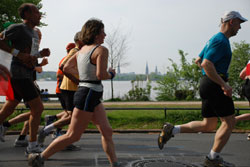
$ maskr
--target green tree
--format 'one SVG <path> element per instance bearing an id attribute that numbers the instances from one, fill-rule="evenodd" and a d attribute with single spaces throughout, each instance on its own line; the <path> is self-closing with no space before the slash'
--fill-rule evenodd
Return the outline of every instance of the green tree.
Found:
<path id="1" fill-rule="evenodd" d="M 151 86 L 150 82 L 147 82 L 146 87 L 147 88 L 143 88 L 143 80 L 145 80 L 137 76 L 136 79 L 137 80 L 132 80 L 131 83 L 132 84 L 132 88 L 124 97 L 125 100 L 130 101 L 148 101 L 150 100 Z"/>
<path id="2" fill-rule="evenodd" d="M 21 4 L 26 3 L 32 3 L 36 5 L 37 5 L 38 9 L 41 9 L 42 7 L 41 0 L 1 0 L 0 5 L 0 33 L 5 28 L 4 25 L 10 23 L 21 23 L 22 21 L 22 20 L 19 16 L 18 12 L 18 8 L 19 8 Z M 46 16 L 45 15 L 45 13 L 42 13 L 42 17 Z M 41 26 L 43 26 L 47 24 L 41 23 Z"/>
<path id="3" fill-rule="evenodd" d="M 166 75 L 162 77 L 163 78 L 158 81 L 157 82 L 158 86 L 154 90 L 158 90 L 156 99 L 161 101 L 166 100 L 190 100 L 195 99 L 196 95 L 198 94 L 199 80 L 201 76 L 201 72 L 199 68 L 195 63 L 194 58 L 190 64 L 187 60 L 186 57 L 188 54 L 181 50 L 179 50 L 180 60 L 181 62 L 179 67 L 172 59 L 169 59 L 172 63 L 171 67 L 167 67 L 167 71 Z"/>
<path id="4" fill-rule="evenodd" d="M 242 99 L 244 98 L 241 91 L 242 89 L 243 79 L 242 81 L 239 77 L 239 75 L 241 71 L 247 64 L 247 63 L 250 59 L 250 44 L 245 42 L 246 41 L 242 41 L 239 43 L 233 43 L 232 52 L 232 59 L 229 70 L 229 83 L 230 85 L 233 89 L 233 98 L 238 99 L 238 98 Z"/>

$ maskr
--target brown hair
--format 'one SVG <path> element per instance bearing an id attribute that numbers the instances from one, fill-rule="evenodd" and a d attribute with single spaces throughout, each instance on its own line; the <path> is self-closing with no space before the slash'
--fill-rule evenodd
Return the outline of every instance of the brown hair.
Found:
<path id="1" fill-rule="evenodd" d="M 32 12 L 32 11 L 31 7 L 36 5 L 32 4 L 33 3 L 23 3 L 18 9 L 19 16 L 23 19 L 25 19 L 25 12 Z"/>
<path id="2" fill-rule="evenodd" d="M 88 20 L 83 26 L 81 31 L 80 38 L 80 39 L 84 44 L 89 45 L 93 44 L 95 40 L 95 37 L 100 34 L 101 31 L 104 27 L 104 25 L 101 20 L 93 18 L 93 19 Z"/>

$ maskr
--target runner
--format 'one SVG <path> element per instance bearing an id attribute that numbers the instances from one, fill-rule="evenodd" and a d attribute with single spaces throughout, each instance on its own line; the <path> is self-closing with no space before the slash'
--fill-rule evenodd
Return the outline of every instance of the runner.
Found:
<path id="1" fill-rule="evenodd" d="M 102 135 L 102 142 L 103 148 L 107 155 L 110 163 L 112 167 L 118 167 L 122 165 L 117 160 L 114 144 L 112 138 L 112 129 L 110 125 L 103 105 L 100 100 L 102 98 L 103 90 L 103 86 L 100 81 L 103 80 L 112 79 L 115 75 L 115 70 L 110 68 L 107 72 L 108 58 L 108 51 L 102 44 L 106 35 L 104 31 L 104 26 L 101 20 L 94 19 L 89 19 L 84 25 L 81 32 L 81 41 L 85 44 L 78 53 L 73 56 L 65 65 L 64 70 L 64 74 L 69 76 L 70 79 L 77 83 L 80 81 L 78 89 L 74 96 L 74 102 L 75 106 L 70 126 L 66 134 L 59 137 L 55 140 L 40 154 L 29 154 L 29 166 L 43 166 L 45 160 L 46 160 L 54 154 L 69 145 L 79 140 L 90 122 L 91 120 L 95 124 Z M 79 80 L 73 76 L 78 74 L 79 70 Z M 77 64 L 78 70 L 74 68 Z"/>
<path id="2" fill-rule="evenodd" d="M 26 150 L 26 154 L 34 152 L 40 152 L 43 150 L 37 145 L 36 136 L 37 132 L 40 121 L 41 114 L 43 110 L 43 105 L 40 98 L 39 94 L 33 81 L 33 71 L 38 57 L 43 57 L 51 55 L 49 49 L 44 49 L 38 52 L 39 40 L 38 33 L 33 30 L 36 25 L 37 27 L 40 23 L 41 15 L 38 9 L 34 4 L 28 3 L 24 3 L 19 7 L 18 11 L 20 16 L 23 20 L 23 23 L 19 24 L 12 24 L 1 34 L 0 39 L 0 49 L 1 49 L 12 54 L 13 58 L 11 64 L 11 71 L 10 69 L 12 75 L 11 82 L 14 92 L 15 100 L 7 100 L 5 104 L 2 108 L 0 115 L 0 125 L 7 117 L 12 114 L 15 108 L 23 98 L 27 102 L 31 109 L 31 113 L 29 121 L 29 132 L 30 136 L 28 148 L 27 146 Z M 0 136 L 4 136 L 5 130 L 1 125 L 0 132 Z M 7 43 L 7 41 L 11 41 L 12 46 L 10 47 Z"/>
<path id="3" fill-rule="evenodd" d="M 250 60 L 247 64 L 247 66 L 242 70 L 240 74 L 240 78 L 243 80 L 245 80 L 245 82 L 243 86 L 242 92 L 244 96 L 248 99 L 249 103 L 249 107 L 250 105 Z M 245 113 L 247 114 L 242 114 L 238 116 L 236 116 L 236 122 L 241 121 L 243 121 L 250 120 L 250 113 Z M 250 142 L 250 132 L 247 137 L 247 141 L 248 139 Z"/>
<path id="4" fill-rule="evenodd" d="M 78 87 L 78 85 L 70 80 L 67 76 L 63 75 L 63 79 L 60 86 L 61 96 L 65 104 L 65 108 L 66 112 L 62 118 L 54 123 L 44 127 L 39 133 L 38 140 L 39 144 L 43 145 L 43 143 L 45 139 L 54 128 L 61 128 L 64 126 L 69 124 L 70 123 L 72 114 L 74 107 L 73 100 L 74 102 L 74 95 Z M 83 43 L 79 40 L 80 32 L 77 32 L 74 37 L 75 44 L 76 46 L 70 50 L 66 57 L 62 62 L 59 67 L 62 71 L 63 73 L 63 67 L 65 64 L 75 53 L 79 51 L 79 50 L 83 45 Z M 67 145 L 66 150 L 76 151 L 79 150 L 81 148 L 76 146 L 72 144 L 68 146 Z M 78 75 L 74 76 L 78 79 L 79 77 Z M 73 68 L 77 68 L 76 66 Z"/>
<path id="5" fill-rule="evenodd" d="M 210 132 L 216 129 L 218 118 L 219 117 L 221 124 L 215 135 L 213 146 L 209 154 L 205 159 L 204 166 L 209 167 L 230 167 L 235 165 L 227 162 L 222 159 L 220 153 L 230 137 L 230 136 L 235 124 L 234 105 L 232 98 L 232 88 L 227 84 L 228 76 L 228 70 L 232 55 L 229 38 L 236 35 L 241 27 L 241 23 L 242 23 L 248 20 L 244 18 L 237 12 L 235 11 L 231 11 L 224 14 L 221 19 L 221 27 L 220 32 L 215 35 L 209 40 L 199 56 L 200 60 L 196 60 L 196 63 L 201 63 L 203 77 L 201 78 L 200 85 L 200 94 L 202 101 L 202 111 L 203 121 L 193 121 L 186 124 L 174 126 L 169 123 L 163 124 L 163 129 L 159 136 L 158 141 L 159 148 L 162 149 L 165 143 L 177 133 L 198 132 Z"/>

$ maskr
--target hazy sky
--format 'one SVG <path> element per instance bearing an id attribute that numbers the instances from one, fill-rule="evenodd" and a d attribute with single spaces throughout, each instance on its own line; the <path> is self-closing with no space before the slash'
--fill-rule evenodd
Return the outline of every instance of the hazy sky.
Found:
<path id="1" fill-rule="evenodd" d="M 146 62 L 148 62 L 149 70 L 152 73 L 157 65 L 159 72 L 166 73 L 166 67 L 171 65 L 169 57 L 179 64 L 180 57 L 177 51 L 180 49 L 187 53 L 189 62 L 193 58 L 197 57 L 207 41 L 210 38 L 220 30 L 219 26 L 221 17 L 225 11 L 234 10 L 239 11 L 242 16 L 250 20 L 250 0 L 59 0 L 42 0 L 43 7 L 41 11 L 46 12 L 46 17 L 40 20 L 49 25 L 41 28 L 43 35 L 41 48 L 48 47 L 52 50 L 48 65 L 44 67 L 44 71 L 57 71 L 59 61 L 66 55 L 65 47 L 69 42 L 73 42 L 73 37 L 76 32 L 81 30 L 82 25 L 89 19 L 93 17 L 100 19 L 104 22 L 106 33 L 112 31 L 112 28 L 119 26 L 122 32 L 128 34 L 129 44 L 129 49 L 126 56 L 130 65 L 120 69 L 122 73 L 133 72 L 138 73 L 145 73 Z M 250 44 L 250 21 L 242 23 L 242 28 L 235 37 L 230 38 L 231 43 L 244 40 Z"/>

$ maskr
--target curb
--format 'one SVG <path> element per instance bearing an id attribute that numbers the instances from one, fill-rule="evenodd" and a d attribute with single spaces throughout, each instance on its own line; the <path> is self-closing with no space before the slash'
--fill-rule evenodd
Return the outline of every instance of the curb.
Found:
<path id="1" fill-rule="evenodd" d="M 113 129 L 113 133 L 119 134 L 120 132 L 120 134 L 127 133 L 160 133 L 161 131 L 161 129 Z M 233 133 L 250 133 L 250 130 L 240 130 L 236 129 L 231 132 Z M 6 135 L 19 135 L 21 131 L 7 131 Z M 100 132 L 96 129 L 88 129 L 83 133 L 98 133 Z M 212 131 L 214 132 L 204 132 L 207 133 L 214 133 L 217 131 Z M 66 133 L 66 130 L 65 129 L 61 130 L 65 133 Z M 200 133 L 202 132 L 197 132 Z"/>

